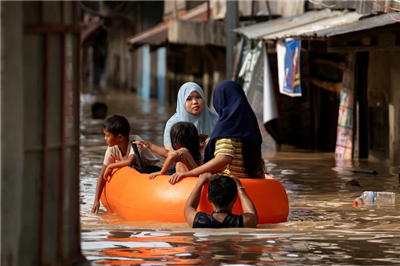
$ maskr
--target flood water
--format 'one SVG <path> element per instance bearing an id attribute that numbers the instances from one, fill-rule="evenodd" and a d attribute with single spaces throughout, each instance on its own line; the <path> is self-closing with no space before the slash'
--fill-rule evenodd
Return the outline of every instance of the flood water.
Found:
<path id="1" fill-rule="evenodd" d="M 253 229 L 195 230 L 190 228 L 185 224 L 172 224 L 148 222 L 128 222 L 111 213 L 107 213 L 102 206 L 98 216 L 90 213 L 93 202 L 97 179 L 105 151 L 107 147 L 102 134 L 102 121 L 90 119 L 90 106 L 95 101 L 102 101 L 108 104 L 108 114 L 120 113 L 128 117 L 131 124 L 131 132 L 162 146 L 162 136 L 165 123 L 174 112 L 174 108 L 168 108 L 153 101 L 145 101 L 134 95 L 122 93 L 114 93 L 106 96 L 85 94 L 81 95 L 81 170 L 80 174 L 81 198 L 82 252 L 93 265 L 186 265 L 195 264 L 218 265 L 265 265 L 269 264 L 290 265 L 400 265 L 400 188 L 396 169 L 377 163 L 365 161 L 336 165 L 333 153 L 311 153 L 299 151 L 288 151 L 264 155 L 268 173 L 281 182 L 287 191 L 290 204 L 290 211 L 288 222 L 263 226 Z M 353 200 L 361 193 L 367 190 L 396 192 L 397 203 L 393 206 L 366 206 L 358 208 L 351 207 Z M 379 175 L 355 174 L 349 171 L 351 167 L 376 170 Z M 360 186 L 354 186 L 353 179 L 358 181 Z"/>

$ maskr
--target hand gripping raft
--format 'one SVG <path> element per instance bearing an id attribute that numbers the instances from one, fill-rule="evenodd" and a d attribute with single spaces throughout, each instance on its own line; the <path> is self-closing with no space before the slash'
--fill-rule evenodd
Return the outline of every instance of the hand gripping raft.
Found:
<path id="1" fill-rule="evenodd" d="M 101 201 L 103 205 L 108 211 L 113 212 L 126 220 L 133 221 L 152 221 L 167 222 L 186 223 L 185 218 L 183 213 L 186 201 L 197 182 L 197 177 L 186 177 L 176 184 L 172 185 L 168 182 L 169 176 L 158 176 L 152 180 L 148 180 L 148 174 L 142 174 L 131 168 L 125 167 L 123 168 L 114 170 L 104 189 L 101 197 Z M 257 210 L 260 224 L 275 223 L 287 221 L 289 210 L 288 198 L 285 189 L 279 181 L 266 175 L 266 179 L 240 179 Z M 212 208 L 207 199 L 207 194 L 208 184 L 203 187 L 198 211 L 212 213 Z M 242 209 L 239 197 L 232 211 L 235 214 L 242 214 Z"/>

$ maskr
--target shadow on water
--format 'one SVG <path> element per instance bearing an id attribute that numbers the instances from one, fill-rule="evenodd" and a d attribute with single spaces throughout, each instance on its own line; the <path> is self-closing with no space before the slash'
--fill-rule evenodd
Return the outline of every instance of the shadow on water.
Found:
<path id="1" fill-rule="evenodd" d="M 373 162 L 363 161 L 337 166 L 332 153 L 283 152 L 264 155 L 268 173 L 281 181 L 287 191 L 290 203 L 290 211 L 288 222 L 279 224 L 261 226 L 257 229 L 223 230 L 195 230 L 188 228 L 186 224 L 173 224 L 153 222 L 128 222 L 111 213 L 107 213 L 102 207 L 99 215 L 90 214 L 97 180 L 106 147 L 102 132 L 102 121 L 90 119 L 90 105 L 97 100 L 107 103 L 109 114 L 119 113 L 127 116 L 131 124 L 132 132 L 159 145 L 163 143 L 162 135 L 165 123 L 174 112 L 174 108 L 167 108 L 154 101 L 146 101 L 130 94 L 115 93 L 107 96 L 81 95 L 81 190 L 82 249 L 88 260 L 97 265 L 124 265 L 147 264 L 152 265 L 177 264 L 184 265 L 197 264 L 216 265 L 220 264 L 243 265 L 287 264 L 294 265 L 304 264 L 321 265 L 375 265 L 400 265 L 400 200 L 393 206 L 367 206 L 359 208 L 352 208 L 352 201 L 364 190 L 385 191 L 394 191 L 399 200 L 399 185 L 395 170 Z M 379 175 L 355 174 L 348 170 L 354 167 L 377 170 Z"/>

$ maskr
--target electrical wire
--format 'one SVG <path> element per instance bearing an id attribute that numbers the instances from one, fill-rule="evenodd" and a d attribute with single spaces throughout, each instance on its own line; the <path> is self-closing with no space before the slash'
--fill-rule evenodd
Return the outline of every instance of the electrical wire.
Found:
<path id="1" fill-rule="evenodd" d="M 400 20 L 399 19 L 395 19 L 391 13 L 390 13 L 389 9 L 396 11 L 400 11 L 400 9 L 395 8 L 387 6 L 379 1 L 380 0 L 374 0 L 374 2 L 378 4 L 384 8 L 387 13 L 394 21 L 399 22 L 400 22 Z"/>
<path id="2" fill-rule="evenodd" d="M 320 1 L 322 2 L 316 2 L 313 0 L 309 0 L 310 3 L 317 5 L 321 5 L 323 7 L 328 8 L 332 8 L 337 6 L 337 3 L 333 5 L 327 5 L 322 3 L 323 0 Z"/>
<path id="3" fill-rule="evenodd" d="M 388 6 L 387 6 L 378 0 L 375 0 L 374 2 L 382 6 L 382 7 L 391 9 L 395 11 L 400 11 L 400 9 L 395 8 Z"/>

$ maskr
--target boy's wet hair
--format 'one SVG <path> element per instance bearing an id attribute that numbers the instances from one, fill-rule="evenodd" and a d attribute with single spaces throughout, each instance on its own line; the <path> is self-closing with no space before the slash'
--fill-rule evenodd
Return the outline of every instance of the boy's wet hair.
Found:
<path id="1" fill-rule="evenodd" d="M 234 199 L 237 195 L 237 186 L 235 181 L 231 177 L 220 175 L 216 175 L 210 179 L 208 190 L 208 195 L 209 199 L 216 207 L 220 208 L 227 207 Z"/>
<path id="2" fill-rule="evenodd" d="M 107 131 L 115 136 L 117 136 L 120 134 L 125 137 L 129 137 L 130 129 L 130 125 L 126 117 L 117 114 L 109 117 L 106 120 L 103 124 L 103 129 L 107 130 Z"/>
<path id="3" fill-rule="evenodd" d="M 178 122 L 171 127 L 170 136 L 171 143 L 174 150 L 176 149 L 174 144 L 178 144 L 183 147 L 188 149 L 194 160 L 199 166 L 202 160 L 201 155 L 199 149 L 200 148 L 199 143 L 199 138 L 197 129 L 192 123 L 186 122 Z"/>

